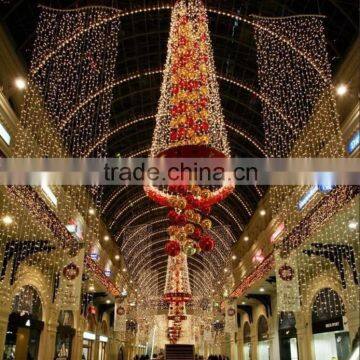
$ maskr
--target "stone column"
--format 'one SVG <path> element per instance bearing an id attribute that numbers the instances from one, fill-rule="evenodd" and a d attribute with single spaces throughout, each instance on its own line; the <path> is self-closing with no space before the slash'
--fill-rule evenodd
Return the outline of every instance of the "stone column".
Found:
<path id="1" fill-rule="evenodd" d="M 354 310 L 356 311 L 347 312 L 349 313 L 345 314 L 347 321 L 349 332 L 350 342 L 350 346 L 351 346 L 354 339 L 358 330 L 360 325 L 359 312 L 358 310 Z"/>
<path id="2" fill-rule="evenodd" d="M 269 331 L 270 357 L 271 360 L 278 360 L 280 356 L 279 338 L 278 329 L 278 318 L 275 313 L 274 315 L 268 319 Z"/>
<path id="3" fill-rule="evenodd" d="M 4 358 L 3 357 L 5 343 L 6 335 L 8 324 L 9 317 L 11 310 L 9 306 L 4 306 L 3 304 L 0 308 L 0 359 Z"/>
<path id="4" fill-rule="evenodd" d="M 72 346 L 72 352 L 71 359 L 74 360 L 81 360 L 82 355 L 83 339 L 83 333 L 85 328 L 85 324 L 86 320 L 79 314 L 74 315 L 78 317 L 78 318 L 75 335 L 74 336 Z"/>
<path id="5" fill-rule="evenodd" d="M 257 360 L 258 341 L 257 326 L 257 325 L 255 322 L 251 324 L 251 360 Z"/>
<path id="6" fill-rule="evenodd" d="M 230 334 L 230 356 L 229 356 L 231 360 L 237 360 L 238 358 L 237 344 L 235 342 L 235 333 L 231 333 L 233 334 Z"/>
<path id="7" fill-rule="evenodd" d="M 315 360 L 315 356 L 312 335 L 312 330 L 311 328 L 312 324 L 308 322 L 304 313 L 295 313 L 296 321 L 297 339 L 299 356 L 299 360 Z"/>
<path id="8" fill-rule="evenodd" d="M 0 293 L 0 348 L 0 359 L 2 359 L 4 350 L 6 335 L 10 312 L 11 314 L 11 303 L 12 299 L 9 299 L 9 297 L 10 287 L 6 284 L 8 284 L 8 280 L 7 277 L 2 281 L 0 283 L 0 288 L 1 286 Z"/>
<path id="9" fill-rule="evenodd" d="M 53 359 L 55 352 L 55 343 L 56 339 L 57 327 L 58 312 L 54 305 L 48 309 L 47 315 L 47 319 L 45 319 L 45 323 L 44 328 L 41 334 L 40 342 L 39 347 L 39 355 L 38 355 L 40 359 Z"/>
<path id="10" fill-rule="evenodd" d="M 242 333 L 241 331 L 238 332 L 237 345 L 237 352 L 238 358 L 239 360 L 243 360 L 243 349 L 244 345 Z"/>

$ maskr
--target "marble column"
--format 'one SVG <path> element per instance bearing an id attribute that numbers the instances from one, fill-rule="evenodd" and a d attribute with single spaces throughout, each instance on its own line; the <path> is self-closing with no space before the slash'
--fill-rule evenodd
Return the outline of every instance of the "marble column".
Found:
<path id="1" fill-rule="evenodd" d="M 6 277 L 4 280 L 0 282 L 0 305 L 1 303 L 0 310 L 0 359 L 4 358 L 3 357 L 7 328 L 8 326 L 9 316 L 11 312 L 11 300 L 9 299 L 9 295 L 10 289 L 8 285 L 8 280 Z"/>
<path id="2" fill-rule="evenodd" d="M 238 358 L 239 360 L 243 360 L 243 352 L 244 344 L 243 339 L 242 332 L 240 332 L 238 333 L 237 344 L 237 350 Z"/>
<path id="3" fill-rule="evenodd" d="M 8 323 L 10 312 L 11 310 L 9 306 L 3 306 L 3 304 L 0 308 L 0 359 L 4 358 L 3 357 L 5 342 Z"/>
<path id="4" fill-rule="evenodd" d="M 57 325 L 58 313 L 59 313 L 55 307 L 50 307 L 47 312 L 47 318 L 45 319 L 45 323 L 44 328 L 41 334 L 40 342 L 39 347 L 39 355 L 38 355 L 40 359 L 53 359 L 55 354 L 55 345 L 57 329 Z"/>
<path id="5" fill-rule="evenodd" d="M 257 360 L 258 356 L 257 357 L 258 343 L 258 339 L 257 328 L 256 323 L 252 323 L 251 326 L 251 360 Z"/>
<path id="6" fill-rule="evenodd" d="M 269 338 L 270 350 L 269 348 L 270 354 L 270 359 L 273 360 L 278 360 L 280 357 L 279 335 L 278 332 L 278 317 L 274 314 L 273 316 L 268 319 L 269 329 Z"/>
<path id="7" fill-rule="evenodd" d="M 296 320 L 297 342 L 298 344 L 299 360 L 315 360 L 315 356 L 314 347 L 312 339 L 312 330 L 311 326 L 312 326 L 311 322 L 307 321 L 307 320 L 303 313 L 295 314 Z"/>
<path id="8" fill-rule="evenodd" d="M 349 332 L 350 342 L 350 347 L 359 329 L 360 323 L 359 315 L 359 311 L 357 310 L 349 312 L 346 315 L 348 328 Z"/>
<path id="9" fill-rule="evenodd" d="M 81 360 L 82 355 L 83 341 L 83 329 L 85 329 L 81 326 L 77 328 L 73 339 L 72 348 L 72 354 L 71 359 L 74 360 Z"/>

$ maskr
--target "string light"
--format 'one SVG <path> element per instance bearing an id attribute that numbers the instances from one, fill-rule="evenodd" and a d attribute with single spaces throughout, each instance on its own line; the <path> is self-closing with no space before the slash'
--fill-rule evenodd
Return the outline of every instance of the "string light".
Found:
<path id="1" fill-rule="evenodd" d="M 24 79 L 20 77 L 19 77 L 15 79 L 14 83 L 17 89 L 21 90 L 25 90 L 27 86 L 27 84 L 25 80 L 26 79 Z"/>
<path id="2" fill-rule="evenodd" d="M 345 84 L 341 84 L 337 86 L 336 91 L 337 95 L 342 96 L 346 94 L 348 90 L 347 86 Z"/>
<path id="3" fill-rule="evenodd" d="M 296 17 L 269 18 L 253 17 L 256 42 L 261 94 L 271 101 L 273 108 L 263 101 L 263 114 L 265 129 L 266 153 L 271 157 L 291 157 L 298 158 L 325 157 L 329 158 L 344 157 L 345 153 L 336 107 L 328 57 L 322 17 L 306 16 Z M 282 231 L 274 238 L 275 248 L 274 252 L 279 310 L 286 311 L 298 311 L 301 303 L 306 303 L 313 300 L 308 298 L 309 289 L 325 273 L 338 274 L 337 281 L 346 287 L 343 293 L 352 308 L 358 301 L 352 282 L 357 280 L 344 279 L 344 262 L 347 262 L 351 272 L 356 274 L 356 266 L 349 256 L 354 253 L 355 262 L 358 263 L 358 246 L 346 226 L 348 219 L 354 218 L 355 199 L 357 192 L 354 188 L 339 186 L 327 193 L 318 190 L 306 206 L 299 207 L 299 202 L 309 190 L 309 186 L 275 186 L 270 189 L 270 202 L 273 216 L 278 224 L 282 224 Z M 279 120 L 274 108 L 278 108 L 288 121 L 283 122 Z M 327 307 L 331 307 L 331 293 L 324 301 Z M 345 88 L 340 88 L 340 93 L 344 92 Z M 342 218 L 340 227 L 338 218 Z"/>
<path id="4" fill-rule="evenodd" d="M 13 223 L 13 218 L 11 216 L 7 215 L 6 215 L 2 218 L 2 222 L 6 225 L 9 225 Z"/>

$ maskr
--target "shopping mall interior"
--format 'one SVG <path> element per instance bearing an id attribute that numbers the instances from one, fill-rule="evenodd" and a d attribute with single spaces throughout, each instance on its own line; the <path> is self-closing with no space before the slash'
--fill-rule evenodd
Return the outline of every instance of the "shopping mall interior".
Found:
<path id="1" fill-rule="evenodd" d="M 359 358 L 359 269 L 359 167 L 350 180 L 334 174 L 348 166 L 359 166 L 360 142 L 359 112 L 360 48 L 357 1 L 351 0 L 0 0 L 0 357 L 5 360 L 329 360 L 354 360 Z M 102 178 L 100 171 L 76 164 L 70 170 L 69 160 L 89 164 L 132 164 L 137 161 L 176 161 L 200 158 L 210 164 L 256 161 L 320 160 L 316 164 L 341 164 L 334 170 L 308 170 L 318 176 L 312 181 L 296 165 L 279 177 L 199 181 L 194 171 L 177 170 L 178 177 L 158 182 L 154 179 Z"/>

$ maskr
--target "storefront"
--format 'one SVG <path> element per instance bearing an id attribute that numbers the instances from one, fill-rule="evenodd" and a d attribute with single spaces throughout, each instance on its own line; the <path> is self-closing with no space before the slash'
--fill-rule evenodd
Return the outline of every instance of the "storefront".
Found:
<path id="1" fill-rule="evenodd" d="M 98 360 L 106 360 L 107 358 L 108 337 L 108 327 L 106 321 L 103 320 L 101 326 L 99 338 L 99 353 Z"/>
<path id="2" fill-rule="evenodd" d="M 98 360 L 106 360 L 107 346 L 108 341 L 108 337 L 104 335 L 100 335 L 99 338 L 99 355 Z"/>
<path id="3" fill-rule="evenodd" d="M 257 359 L 260 360 L 269 360 L 270 358 L 270 346 L 269 337 L 268 324 L 267 320 L 265 316 L 261 315 L 258 321 L 258 338 Z"/>
<path id="4" fill-rule="evenodd" d="M 87 324 L 86 331 L 84 331 L 83 336 L 82 360 L 94 360 L 95 353 L 96 331 L 96 321 L 95 314 L 93 313 L 89 313 L 87 319 Z"/>
<path id="5" fill-rule="evenodd" d="M 56 344 L 55 353 L 56 355 L 55 360 L 69 360 L 71 356 L 72 344 L 73 338 L 75 334 L 75 330 L 73 327 L 73 315 L 71 311 L 61 311 L 59 315 L 57 332 L 56 337 Z"/>
<path id="6" fill-rule="evenodd" d="M 244 326 L 243 335 L 243 344 L 244 342 L 243 349 L 243 359 L 246 360 L 250 360 L 251 358 L 251 331 L 250 326 L 248 322 L 245 322 Z"/>
<path id="7" fill-rule="evenodd" d="M 13 300 L 12 312 L 9 317 L 8 325 L 5 342 L 4 355 L 4 360 L 17 358 L 30 359 L 37 359 L 38 355 L 41 332 L 45 326 L 42 320 L 42 308 L 39 296 L 35 288 L 28 285 L 20 289 L 20 290 Z"/>
<path id="8" fill-rule="evenodd" d="M 329 288 L 325 288 L 318 293 L 313 304 L 312 313 L 312 326 L 314 347 L 316 360 L 330 359 L 343 360 L 347 360 L 350 355 L 350 343 L 349 334 L 344 325 L 346 322 L 344 305 L 339 295 L 333 290 Z"/>
<path id="9" fill-rule="evenodd" d="M 279 319 L 279 336 L 280 356 L 280 360 L 298 360 L 297 336 L 296 325 L 296 320 L 294 314 L 291 312 L 281 312 Z"/>

